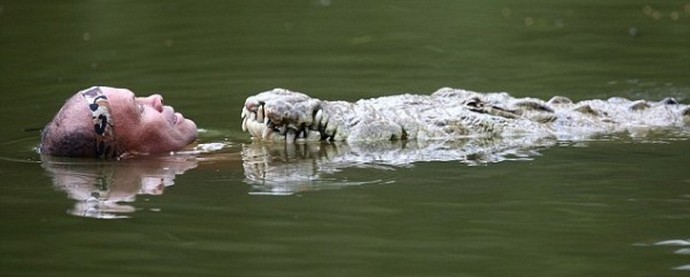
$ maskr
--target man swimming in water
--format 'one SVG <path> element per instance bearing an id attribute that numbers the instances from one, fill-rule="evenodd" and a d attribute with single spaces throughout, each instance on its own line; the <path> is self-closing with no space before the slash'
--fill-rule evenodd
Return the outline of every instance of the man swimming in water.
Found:
<path id="1" fill-rule="evenodd" d="M 53 156 L 76 157 L 116 158 L 129 154 L 153 154 L 179 150 L 195 141 L 197 136 L 197 127 L 193 121 L 185 118 L 171 107 L 164 105 L 162 95 L 154 94 L 147 97 L 136 97 L 131 90 L 100 86 L 95 86 L 79 92 L 67 100 L 57 114 L 43 129 L 39 148 L 41 153 Z"/>

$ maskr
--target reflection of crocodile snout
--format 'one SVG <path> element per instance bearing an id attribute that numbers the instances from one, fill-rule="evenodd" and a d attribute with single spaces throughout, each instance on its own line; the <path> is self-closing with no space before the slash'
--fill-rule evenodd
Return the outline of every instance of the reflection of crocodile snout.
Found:
<path id="1" fill-rule="evenodd" d="M 289 144 L 283 143 L 266 143 L 260 142 L 244 145 L 242 151 L 243 164 L 246 181 L 251 184 L 253 193 L 288 194 L 308 190 L 317 190 L 365 183 L 380 182 L 380 179 L 366 180 L 354 183 L 349 180 L 334 180 L 334 173 L 351 167 L 386 169 L 410 165 L 420 162 L 445 161 L 456 161 L 470 165 L 478 165 L 509 160 L 524 160 L 536 155 L 538 149 L 554 145 L 556 141 L 548 139 L 538 141 L 518 140 L 508 140 L 497 138 L 473 138 L 444 141 L 434 140 L 427 141 L 390 140 L 362 142 L 313 142 Z"/>
<path id="2" fill-rule="evenodd" d="M 626 133 L 635 136 L 657 130 L 672 128 L 685 130 L 690 123 L 690 108 L 669 97 L 656 103 L 644 100 L 633 101 L 617 97 L 606 100 L 587 100 L 575 103 L 568 98 L 557 96 L 548 101 L 531 98 L 515 98 L 505 93 L 480 93 L 445 88 L 430 95 L 414 95 L 408 94 L 382 97 L 351 102 L 318 100 L 301 93 L 280 89 L 264 92 L 248 98 L 242 110 L 243 130 L 248 131 L 254 138 L 262 140 L 294 142 L 305 141 L 343 141 L 354 142 L 392 140 L 414 140 L 418 141 L 467 139 L 472 138 L 515 138 L 535 140 L 542 138 L 552 138 L 558 140 L 578 140 L 603 135 Z"/>

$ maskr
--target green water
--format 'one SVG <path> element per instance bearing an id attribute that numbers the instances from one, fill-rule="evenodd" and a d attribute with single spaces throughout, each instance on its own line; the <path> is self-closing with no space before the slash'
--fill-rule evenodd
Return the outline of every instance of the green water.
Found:
<path id="1" fill-rule="evenodd" d="M 547 98 L 558 93 L 574 99 L 621 97 L 659 99 L 670 95 L 687 104 L 690 98 L 690 1 L 344 1 L 334 0 L 266 1 L 38 1 L 0 0 L 0 151 L 0 276 L 58 275 L 63 276 L 274 276 L 646 276 L 685 275 L 690 268 L 690 140 L 671 134 L 640 140 L 620 138 L 558 145 L 540 149 L 525 159 L 469 166 L 459 161 L 420 162 L 399 166 L 347 163 L 328 167 L 328 157 L 308 157 L 298 153 L 273 153 L 288 158 L 254 166 L 271 172 L 272 184 L 256 182 L 246 161 L 246 150 L 256 146 L 240 128 L 239 110 L 246 96 L 278 86 L 304 92 L 318 98 L 348 100 L 407 92 L 428 93 L 445 86 L 480 91 L 506 91 L 514 95 Z M 170 104 L 203 127 L 201 143 L 224 142 L 226 149 L 198 160 L 184 156 L 135 160 L 114 165 L 72 161 L 41 162 L 35 151 L 40 129 L 75 91 L 93 85 L 127 87 L 142 95 L 159 91 Z M 111 203 L 88 202 L 97 196 L 118 200 Z"/>

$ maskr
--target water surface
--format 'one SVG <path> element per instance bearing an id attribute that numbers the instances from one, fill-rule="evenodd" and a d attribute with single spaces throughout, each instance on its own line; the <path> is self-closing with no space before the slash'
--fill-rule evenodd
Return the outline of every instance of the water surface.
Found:
<path id="1" fill-rule="evenodd" d="M 616 96 L 657 100 L 670 95 L 687 104 L 690 99 L 690 1 L 562 1 L 551 3 L 540 1 L 314 1 L 126 1 L 114 2 L 0 1 L 0 79 L 2 126 L 0 133 L 0 212 L 2 216 L 0 274 L 5 275 L 98 275 L 377 276 L 386 275 L 491 276 L 520 275 L 540 276 L 643 276 L 685 275 L 690 268 L 690 180 L 687 136 L 666 134 L 635 140 L 622 135 L 581 142 L 562 142 L 489 163 L 479 159 L 434 160 L 392 164 L 381 161 L 340 162 L 327 145 L 315 152 L 258 145 L 240 130 L 240 106 L 248 95 L 280 86 L 330 100 L 348 100 L 407 92 L 430 93 L 443 86 L 480 91 L 506 91 L 514 95 L 546 98 L 562 94 L 575 100 Z M 72 93 L 92 85 L 127 87 L 142 95 L 157 92 L 202 128 L 200 143 L 222 143 L 223 149 L 212 154 L 145 158 L 114 164 L 75 160 L 42 161 L 35 151 L 40 129 Z M 251 159 L 252 148 L 267 152 L 272 160 Z"/>

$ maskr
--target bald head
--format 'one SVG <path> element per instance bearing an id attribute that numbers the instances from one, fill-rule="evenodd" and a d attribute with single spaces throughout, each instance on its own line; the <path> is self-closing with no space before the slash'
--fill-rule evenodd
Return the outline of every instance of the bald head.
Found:
<path id="1" fill-rule="evenodd" d="M 157 93 L 146 97 L 136 97 L 131 90 L 108 87 L 96 86 L 79 92 L 69 98 L 51 121 L 43 129 L 40 148 L 41 153 L 53 156 L 75 157 L 118 158 L 123 154 L 147 154 L 166 153 L 179 150 L 195 141 L 197 134 L 196 124 L 169 106 L 163 104 L 163 97 Z"/>
<path id="2" fill-rule="evenodd" d="M 44 127 L 41 137 L 40 152 L 45 155 L 68 157 L 96 157 L 96 135 L 93 131 L 93 124 L 90 123 L 91 115 L 88 106 L 82 97 L 77 93 L 67 100 L 63 106 L 51 121 Z"/>

